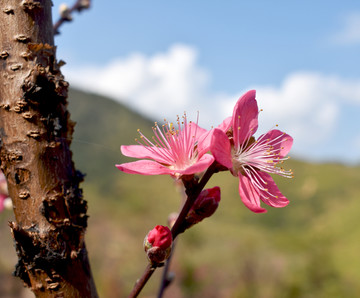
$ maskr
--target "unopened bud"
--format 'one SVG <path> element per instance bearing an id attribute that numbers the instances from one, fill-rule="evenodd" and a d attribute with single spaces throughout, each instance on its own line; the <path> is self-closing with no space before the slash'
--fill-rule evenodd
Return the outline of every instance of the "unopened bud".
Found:
<path id="1" fill-rule="evenodd" d="M 209 189 L 203 190 L 195 201 L 193 205 L 188 213 L 186 219 L 187 224 L 188 222 L 189 227 L 201 221 L 205 218 L 210 217 L 216 210 L 219 204 L 221 197 L 220 192 L 220 188 L 216 186 L 216 187 Z"/>
<path id="2" fill-rule="evenodd" d="M 86 9 L 86 8 L 90 8 L 90 0 L 81 0 L 79 3 L 79 10 Z"/>
<path id="3" fill-rule="evenodd" d="M 158 264 L 162 263 L 170 256 L 172 244 L 172 235 L 170 230 L 167 226 L 158 225 L 148 233 L 144 240 L 144 248 L 146 253 L 149 260 L 152 264 Z"/>
<path id="4" fill-rule="evenodd" d="M 59 13 L 61 18 L 66 21 L 71 21 L 72 19 L 71 13 L 69 7 L 65 4 L 60 4 L 59 9 Z"/>

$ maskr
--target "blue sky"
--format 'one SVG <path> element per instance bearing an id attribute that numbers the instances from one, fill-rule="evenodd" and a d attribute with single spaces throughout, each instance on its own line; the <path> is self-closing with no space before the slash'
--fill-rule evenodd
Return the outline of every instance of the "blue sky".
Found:
<path id="1" fill-rule="evenodd" d="M 95 1 L 90 10 L 74 16 L 74 22 L 65 24 L 61 27 L 61 35 L 57 36 L 55 42 L 58 47 L 58 58 L 66 61 L 63 72 L 72 85 L 97 93 L 108 95 L 157 120 L 165 117 L 170 118 L 186 110 L 188 115 L 196 117 L 196 111 L 200 113 L 199 124 L 207 128 L 220 123 L 225 116 L 231 115 L 232 107 L 240 95 L 247 90 L 256 88 L 259 108 L 264 110 L 259 116 L 260 124 L 259 133 L 263 133 L 279 124 L 279 128 L 294 136 L 293 156 L 316 161 L 340 161 L 354 163 L 360 162 L 360 1 L 137 1 Z M 73 1 L 60 1 L 54 0 L 54 20 L 61 2 L 72 6 Z"/>

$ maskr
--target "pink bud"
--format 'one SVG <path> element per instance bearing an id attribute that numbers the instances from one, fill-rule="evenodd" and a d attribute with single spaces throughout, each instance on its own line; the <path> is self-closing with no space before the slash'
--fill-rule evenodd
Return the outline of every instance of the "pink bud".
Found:
<path id="1" fill-rule="evenodd" d="M 172 236 L 171 232 L 169 228 L 165 226 L 157 225 L 154 229 L 149 232 L 145 238 L 144 243 L 144 248 L 148 258 L 151 263 L 162 263 L 170 256 L 172 243 Z"/>
<path id="2" fill-rule="evenodd" d="M 151 243 L 152 246 L 156 246 L 165 249 L 171 246 L 172 240 L 171 232 L 169 228 L 165 226 L 159 225 L 157 225 L 154 229 L 149 232 L 147 238 L 148 242 Z"/>
<path id="3" fill-rule="evenodd" d="M 186 218 L 186 220 L 190 226 L 199 222 L 203 220 L 204 218 L 209 217 L 215 212 L 219 204 L 221 197 L 220 192 L 220 188 L 216 186 L 216 187 L 209 189 L 203 190 L 195 201 Z"/>

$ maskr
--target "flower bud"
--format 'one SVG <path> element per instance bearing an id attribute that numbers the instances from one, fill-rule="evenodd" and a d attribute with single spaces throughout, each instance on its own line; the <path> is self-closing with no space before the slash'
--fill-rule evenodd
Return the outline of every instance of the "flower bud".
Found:
<path id="1" fill-rule="evenodd" d="M 148 233 L 144 240 L 144 248 L 146 253 L 149 260 L 152 264 L 158 264 L 162 263 L 170 256 L 172 244 L 172 236 L 171 232 L 169 228 L 165 226 L 158 225 Z"/>
<path id="2" fill-rule="evenodd" d="M 72 21 L 72 17 L 71 15 L 70 8 L 65 4 L 60 4 L 59 9 L 59 13 L 61 18 L 66 21 Z"/>
<path id="3" fill-rule="evenodd" d="M 193 205 L 188 213 L 186 219 L 187 224 L 188 222 L 189 227 L 203 220 L 204 218 L 209 217 L 215 212 L 219 204 L 221 197 L 220 192 L 220 188 L 216 186 L 215 188 L 208 189 L 203 190 L 195 201 Z"/>

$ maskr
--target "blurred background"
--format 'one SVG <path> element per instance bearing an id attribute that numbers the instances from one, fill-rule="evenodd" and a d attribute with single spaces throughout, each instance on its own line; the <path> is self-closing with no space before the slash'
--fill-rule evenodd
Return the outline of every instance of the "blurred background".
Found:
<path id="1" fill-rule="evenodd" d="M 71 87 L 69 105 L 73 120 L 77 121 L 72 147 L 77 168 L 87 174 L 83 187 L 84 197 L 89 203 L 89 224 L 86 239 L 96 283 L 101 297 L 122 297 L 127 295 L 147 264 L 141 241 L 156 224 L 166 224 L 168 214 L 180 208 L 181 197 L 170 178 L 165 176 L 150 177 L 122 174 L 113 164 L 129 161 L 120 154 L 119 147 L 123 144 L 134 144 L 138 127 L 150 137 L 152 122 L 172 118 L 184 112 L 195 121 L 199 111 L 199 125 L 208 129 L 219 124 L 224 118 L 231 115 L 233 106 L 240 95 L 250 89 L 256 89 L 259 108 L 264 110 L 259 115 L 259 135 L 277 126 L 294 137 L 294 145 L 285 167 L 294 171 L 294 179 L 276 178 L 280 188 L 290 201 L 290 205 L 282 209 L 268 208 L 267 214 L 252 214 L 242 203 L 238 194 L 237 180 L 228 173 L 217 174 L 209 183 L 209 187 L 219 185 L 222 191 L 222 201 L 215 215 L 196 226 L 179 238 L 172 268 L 176 278 L 164 297 L 360 297 L 360 230 L 357 213 L 360 207 L 360 125 L 358 117 L 360 110 L 360 3 L 356 1 L 304 1 L 298 2 L 270 1 L 199 1 L 195 3 L 176 1 L 94 1 L 91 9 L 74 15 L 74 21 L 63 25 L 56 39 L 58 58 L 66 61 L 63 72 Z M 0 296 L 5 297 L 31 297 L 30 293 L 22 288 L 21 282 L 11 276 L 16 258 L 7 222 L 12 219 L 11 211 L 4 211 L 0 216 Z M 145 288 L 142 297 L 155 297 L 161 273 L 160 269 Z M 54 0 L 54 21 L 58 19 L 58 6 L 64 2 L 71 6 L 74 2 Z"/>

